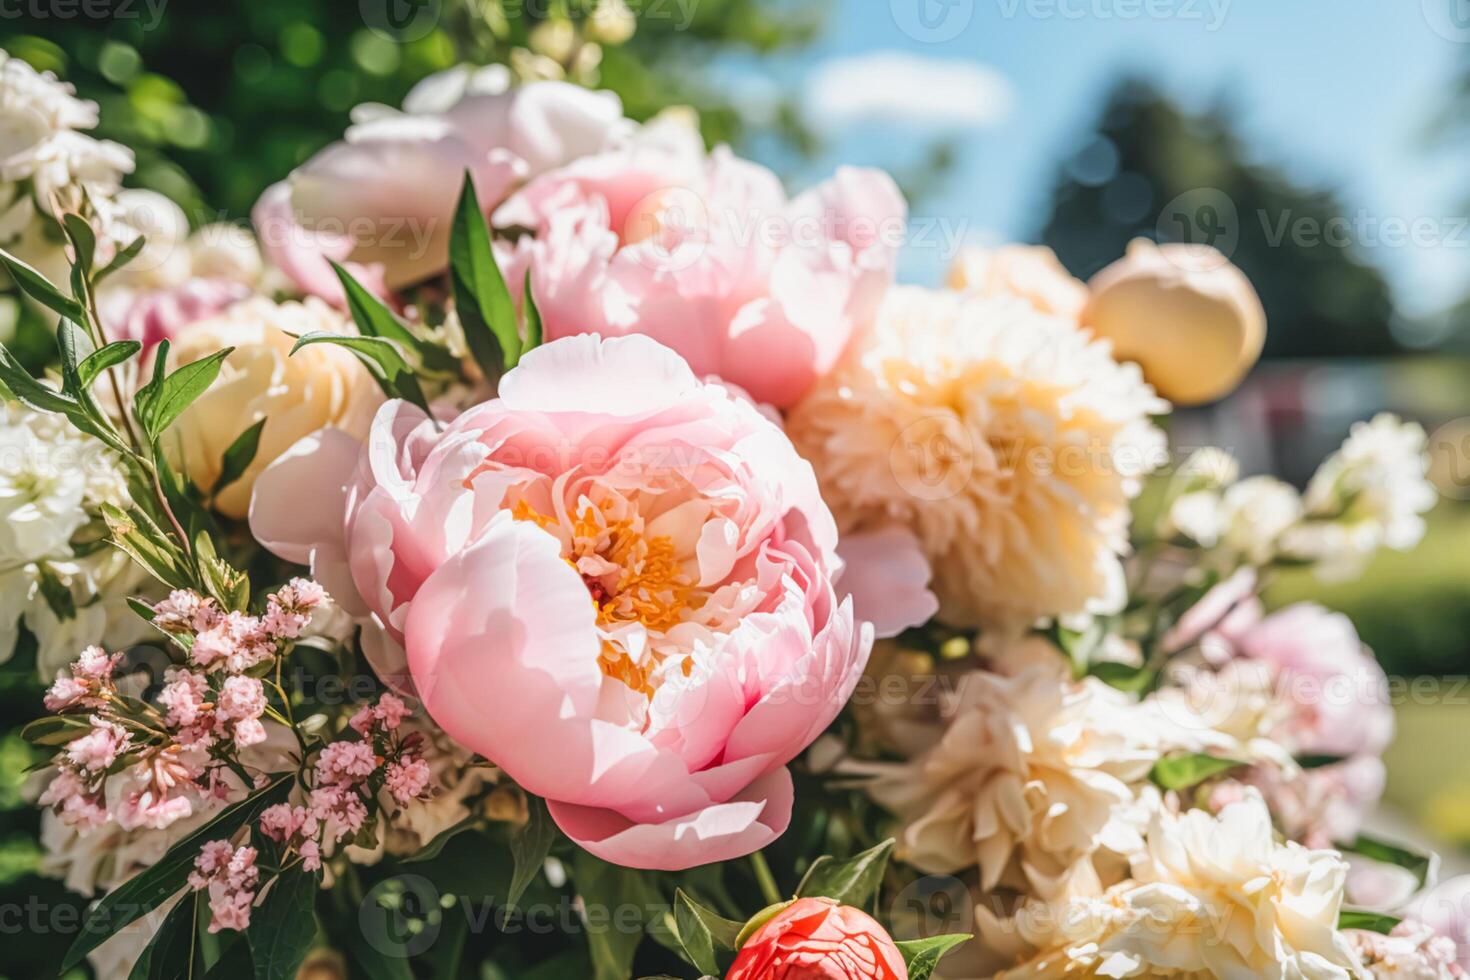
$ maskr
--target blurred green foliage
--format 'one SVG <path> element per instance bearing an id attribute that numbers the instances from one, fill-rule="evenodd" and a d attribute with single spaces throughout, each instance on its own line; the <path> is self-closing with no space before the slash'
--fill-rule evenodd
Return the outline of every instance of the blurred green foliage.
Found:
<path id="1" fill-rule="evenodd" d="M 1390 288 L 1380 272 L 1345 248 L 1306 244 L 1280 229 L 1325 229 L 1348 212 L 1334 193 L 1295 185 L 1283 172 L 1252 160 L 1235 134 L 1230 112 L 1222 108 L 1198 116 L 1187 113 L 1147 82 L 1126 78 L 1115 85 L 1090 139 L 1082 138 L 1078 153 L 1063 163 L 1053 195 L 1053 210 L 1041 236 L 1073 273 L 1086 278 L 1121 255 L 1134 237 L 1219 244 L 1257 287 L 1269 320 L 1265 357 L 1379 356 L 1399 351 L 1389 327 L 1394 311 Z M 1181 217 L 1190 225 L 1182 229 L 1166 223 Z"/>
<path id="2" fill-rule="evenodd" d="M 551 20 L 582 25 L 600 0 L 104 0 L 90 0 L 85 9 L 114 11 L 108 19 L 87 18 L 73 5 L 68 16 L 34 16 L 58 6 L 28 4 L 19 18 L 0 20 L 0 47 L 64 78 L 101 106 L 102 123 L 96 133 L 134 148 L 139 168 L 129 183 L 162 191 L 181 203 L 194 221 L 243 217 L 262 189 L 344 132 L 352 106 L 369 101 L 397 105 L 411 86 L 426 75 L 463 61 L 519 64 L 537 29 Z M 742 118 L 729 93 L 708 82 L 708 65 L 724 50 L 768 51 L 812 40 L 826 12 L 826 4 L 788 0 L 626 0 L 638 26 L 626 43 L 602 42 L 576 77 L 620 93 L 631 116 L 642 120 L 673 104 L 699 109 L 708 139 L 738 143 L 743 135 Z M 397 33 L 384 27 L 381 13 L 390 3 L 423 10 L 426 26 Z M 810 149 L 810 139 L 789 107 L 779 113 L 779 137 L 798 152 Z"/>

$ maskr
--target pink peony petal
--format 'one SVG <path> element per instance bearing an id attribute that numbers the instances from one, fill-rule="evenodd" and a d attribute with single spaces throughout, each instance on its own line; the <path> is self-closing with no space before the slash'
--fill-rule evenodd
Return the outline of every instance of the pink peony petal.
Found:
<path id="1" fill-rule="evenodd" d="M 599 858 L 620 865 L 651 870 L 676 871 L 737 858 L 763 848 L 783 834 L 789 825 L 794 794 L 790 772 L 781 767 L 746 787 L 736 799 L 660 823 L 635 824 L 611 811 L 554 802 L 548 804 L 554 821 L 574 842 Z"/>

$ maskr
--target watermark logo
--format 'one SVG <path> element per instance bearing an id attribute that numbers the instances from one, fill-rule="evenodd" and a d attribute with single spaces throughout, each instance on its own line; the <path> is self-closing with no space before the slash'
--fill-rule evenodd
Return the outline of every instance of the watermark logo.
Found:
<path id="1" fill-rule="evenodd" d="M 975 0 L 890 0 L 890 9 L 894 22 L 903 33 L 918 41 L 926 43 L 941 43 L 952 40 L 961 35 L 971 25 L 975 12 Z"/>
<path id="2" fill-rule="evenodd" d="M 1429 479 L 1442 495 L 1453 500 L 1470 500 L 1470 417 L 1460 417 L 1444 423 L 1429 438 L 1427 449 L 1430 461 Z"/>
<path id="3" fill-rule="evenodd" d="M 409 43 L 423 38 L 434 30 L 441 18 L 441 0 L 359 0 L 359 11 L 367 27 L 382 38 L 398 43 Z"/>
<path id="4" fill-rule="evenodd" d="M 1421 0 L 1423 14 L 1427 23 L 1434 32 L 1447 40 L 1460 44 L 1470 43 L 1470 0 Z"/>
<path id="5" fill-rule="evenodd" d="M 1191 268 L 1197 267 L 1194 263 L 1212 263 L 1217 266 L 1223 265 L 1239 246 L 1241 226 L 1238 210 L 1233 200 L 1224 192 L 1215 188 L 1196 188 L 1179 195 L 1165 205 L 1156 224 L 1157 239 L 1163 243 L 1177 243 L 1200 247 L 1197 255 L 1190 254 Z M 1215 256 L 1210 249 L 1220 254 Z"/>
<path id="6" fill-rule="evenodd" d="M 400 875 L 380 882 L 367 893 L 359 908 L 359 925 L 364 939 L 372 949 L 386 957 L 404 959 L 426 952 L 438 938 L 443 918 L 435 913 L 441 909 L 439 892 L 426 877 L 415 875 Z"/>

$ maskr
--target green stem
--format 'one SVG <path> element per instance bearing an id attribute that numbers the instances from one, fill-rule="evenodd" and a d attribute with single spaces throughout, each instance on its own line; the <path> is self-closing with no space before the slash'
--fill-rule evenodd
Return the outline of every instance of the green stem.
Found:
<path id="1" fill-rule="evenodd" d="M 784 901 L 773 874 L 762 852 L 757 851 L 750 855 L 750 862 L 765 901 L 770 905 L 778 904 Z"/>

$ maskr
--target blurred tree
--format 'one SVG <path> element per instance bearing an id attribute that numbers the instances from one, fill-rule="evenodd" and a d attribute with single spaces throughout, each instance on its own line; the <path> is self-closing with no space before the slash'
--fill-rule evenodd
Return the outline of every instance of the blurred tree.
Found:
<path id="1" fill-rule="evenodd" d="M 1249 160 L 1224 109 L 1190 116 L 1147 82 L 1127 78 L 1114 87 L 1093 133 L 1062 166 L 1054 190 L 1053 209 L 1041 237 L 1074 273 L 1085 278 L 1122 255 L 1127 242 L 1136 237 L 1210 243 L 1228 253 L 1259 289 L 1270 323 L 1265 356 L 1369 356 L 1393 353 L 1398 348 L 1388 328 L 1394 310 L 1389 287 L 1378 271 L 1323 234 L 1344 219 L 1344 208 L 1332 192 L 1298 187 L 1277 170 Z"/>
<path id="2" fill-rule="evenodd" d="M 195 221 L 244 216 L 262 189 L 343 132 L 352 106 L 365 102 L 399 103 L 413 82 L 460 61 L 509 64 L 519 77 L 565 77 L 611 89 L 623 97 L 630 115 L 642 120 L 671 105 L 690 105 L 699 110 L 708 139 L 738 143 L 745 133 L 733 95 L 707 82 L 709 64 L 722 50 L 741 49 L 764 52 L 812 40 L 821 24 L 827 5 L 785 0 L 258 0 L 165 4 L 140 0 L 96 0 L 86 10 L 108 9 L 106 18 L 32 14 L 0 21 L 0 47 L 75 84 L 80 94 L 101 104 L 102 122 L 96 134 L 130 145 L 138 155 L 138 171 L 128 183 L 160 190 L 179 201 Z M 812 140 L 789 105 L 778 109 L 778 135 L 791 149 L 809 153 Z"/>

